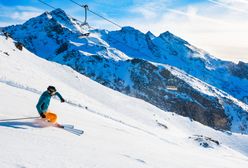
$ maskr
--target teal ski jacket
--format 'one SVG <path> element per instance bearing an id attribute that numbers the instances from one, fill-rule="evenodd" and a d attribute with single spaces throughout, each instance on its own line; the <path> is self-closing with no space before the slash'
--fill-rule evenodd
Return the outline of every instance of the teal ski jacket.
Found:
<path id="1" fill-rule="evenodd" d="M 43 92 L 43 93 L 39 99 L 38 103 L 37 103 L 36 107 L 39 113 L 39 114 L 43 114 L 43 113 L 47 112 L 50 102 L 50 100 L 52 96 L 47 92 L 49 91 L 47 91 Z M 58 92 L 56 92 L 55 95 L 59 97 L 62 102 L 64 100 L 60 93 Z"/>

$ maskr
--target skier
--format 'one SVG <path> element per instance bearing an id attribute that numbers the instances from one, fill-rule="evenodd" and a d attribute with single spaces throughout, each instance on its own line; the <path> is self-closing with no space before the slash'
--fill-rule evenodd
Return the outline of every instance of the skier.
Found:
<path id="1" fill-rule="evenodd" d="M 51 97 L 56 95 L 57 96 L 60 98 L 61 102 L 62 103 L 66 101 L 64 99 L 59 92 L 57 92 L 55 87 L 53 86 L 48 86 L 47 91 L 43 92 L 43 93 L 40 97 L 37 105 L 36 106 L 37 109 L 41 117 L 54 124 L 58 124 L 56 123 L 57 117 L 57 115 L 48 111 L 48 105 L 49 107 Z"/>

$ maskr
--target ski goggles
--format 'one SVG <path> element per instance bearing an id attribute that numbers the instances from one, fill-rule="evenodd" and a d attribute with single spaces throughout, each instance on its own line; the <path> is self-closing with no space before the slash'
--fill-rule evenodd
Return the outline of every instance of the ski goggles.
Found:
<path id="1" fill-rule="evenodd" d="M 54 91 L 48 90 L 49 94 L 54 95 L 56 94 L 56 91 Z"/>

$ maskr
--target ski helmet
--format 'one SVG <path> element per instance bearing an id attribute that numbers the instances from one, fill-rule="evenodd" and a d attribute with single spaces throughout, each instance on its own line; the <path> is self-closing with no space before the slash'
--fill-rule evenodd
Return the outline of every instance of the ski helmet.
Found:
<path id="1" fill-rule="evenodd" d="M 47 91 L 52 94 L 55 93 L 56 93 L 56 88 L 53 86 L 48 86 Z"/>

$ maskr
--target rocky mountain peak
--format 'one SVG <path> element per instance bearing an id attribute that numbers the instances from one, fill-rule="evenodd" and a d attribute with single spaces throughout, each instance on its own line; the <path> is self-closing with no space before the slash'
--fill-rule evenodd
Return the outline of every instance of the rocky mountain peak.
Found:
<path id="1" fill-rule="evenodd" d="M 248 79 L 248 63 L 245 63 L 241 61 L 236 65 L 237 64 L 231 64 L 230 68 L 229 68 L 232 74 L 240 78 L 244 79 Z"/>
<path id="2" fill-rule="evenodd" d="M 151 32 L 149 30 L 146 34 L 146 36 L 150 38 L 151 40 L 157 37 Z"/>
<path id="3" fill-rule="evenodd" d="M 32 25 L 36 23 L 43 24 L 43 27 L 47 25 L 54 26 L 55 24 L 68 29 L 71 31 L 76 32 L 85 33 L 85 31 L 88 31 L 89 27 L 87 26 L 83 26 L 81 22 L 74 18 L 66 14 L 66 12 L 59 8 L 55 9 L 50 12 L 45 12 L 39 16 L 35 17 L 31 19 L 25 23 L 23 24 L 30 24 Z M 39 27 L 42 27 L 40 24 Z"/>
<path id="4" fill-rule="evenodd" d="M 145 36 L 143 35 L 145 34 L 140 31 L 130 26 L 126 26 L 122 28 L 120 32 L 120 33 L 129 34 L 127 35 L 132 35 Z"/>
<path id="5" fill-rule="evenodd" d="M 49 13 L 53 18 L 54 19 L 58 22 L 61 22 L 69 24 L 71 23 L 71 19 L 70 18 L 62 9 L 58 8 L 59 9 L 56 9 L 52 11 Z"/>
<path id="6" fill-rule="evenodd" d="M 188 42 L 184 40 L 177 36 L 176 36 L 170 32 L 168 31 L 165 32 L 160 34 L 159 37 L 159 38 L 163 39 L 163 40 L 168 42 L 171 43 L 176 43 L 174 42 L 181 44 L 190 44 Z"/>

